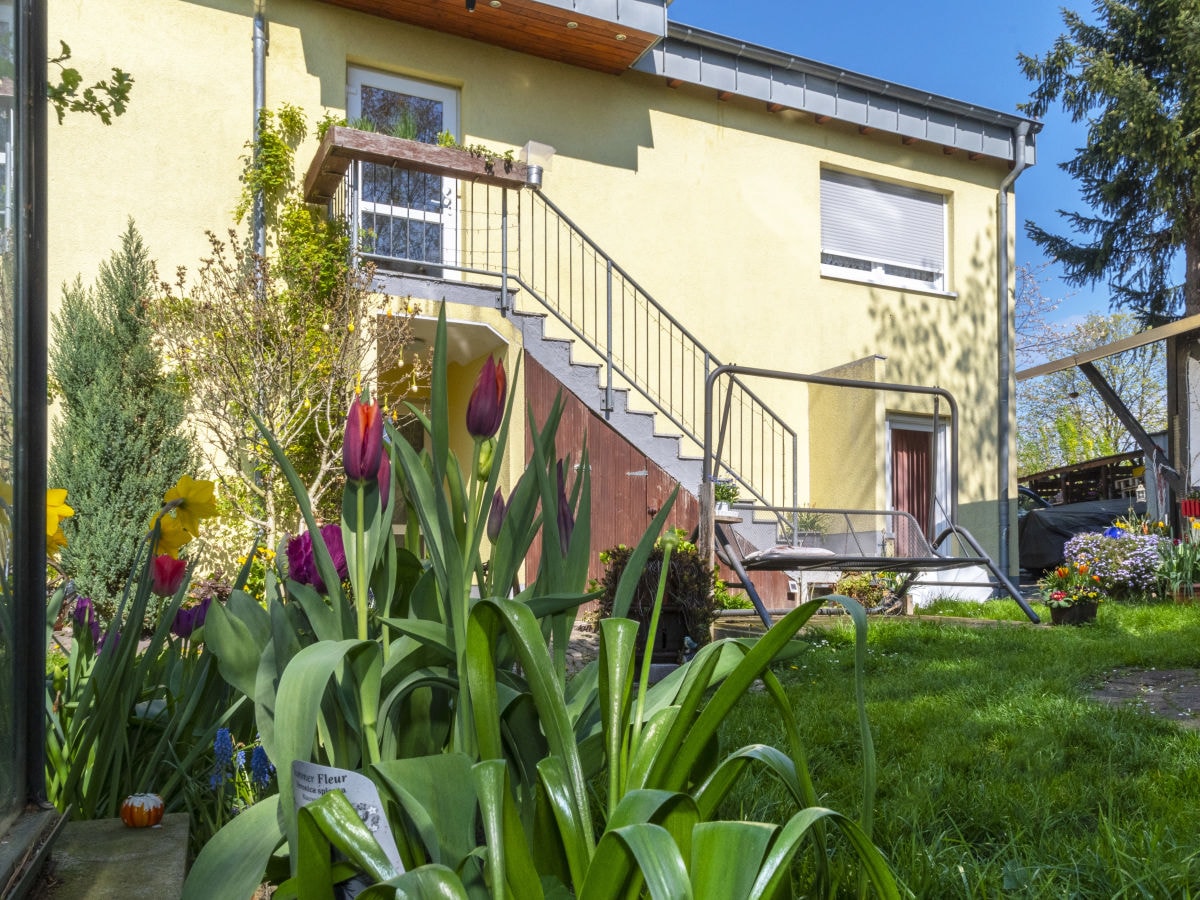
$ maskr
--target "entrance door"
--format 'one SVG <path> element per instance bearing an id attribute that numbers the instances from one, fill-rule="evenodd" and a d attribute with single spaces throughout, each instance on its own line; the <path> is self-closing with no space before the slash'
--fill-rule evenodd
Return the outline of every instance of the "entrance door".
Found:
<path id="1" fill-rule="evenodd" d="M 359 163 L 356 172 L 359 195 L 358 237 L 360 250 L 385 267 L 441 275 L 440 265 L 457 265 L 457 200 L 454 179 L 394 169 L 379 164 Z M 369 126 L 379 133 L 435 144 L 440 133 L 458 134 L 458 95 L 454 89 L 372 71 L 351 69 L 348 74 L 347 119 L 352 127 Z"/>
<path id="2" fill-rule="evenodd" d="M 934 437 L 932 420 L 915 417 L 890 417 L 889 422 L 888 477 L 891 509 L 909 513 L 918 522 L 920 533 L 930 540 L 946 524 L 948 511 L 946 430 L 944 425 L 938 429 L 935 461 Z M 905 534 L 905 528 L 899 528 L 896 537 L 898 555 L 910 555 L 917 550 L 913 536 Z M 935 504 L 932 489 L 936 483 L 937 500 Z"/>

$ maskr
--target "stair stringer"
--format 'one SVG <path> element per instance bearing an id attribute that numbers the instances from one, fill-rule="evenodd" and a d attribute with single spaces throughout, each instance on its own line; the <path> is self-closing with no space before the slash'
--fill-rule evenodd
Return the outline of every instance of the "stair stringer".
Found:
<path id="1" fill-rule="evenodd" d="M 521 333 L 525 351 L 548 371 L 589 409 L 599 416 L 606 418 L 611 427 L 653 461 L 686 490 L 695 495 L 701 486 L 702 460 L 698 457 L 682 454 L 680 435 L 660 432 L 656 426 L 658 418 L 656 413 L 629 408 L 630 389 L 613 387 L 613 410 L 605 411 L 605 388 L 601 383 L 601 366 L 595 363 L 574 361 L 572 352 L 574 340 L 545 336 L 545 314 L 513 312 L 510 317 Z M 732 527 L 754 548 L 770 547 L 777 543 L 775 521 L 754 521 L 748 508 L 742 513 L 748 517 L 743 523 Z"/>

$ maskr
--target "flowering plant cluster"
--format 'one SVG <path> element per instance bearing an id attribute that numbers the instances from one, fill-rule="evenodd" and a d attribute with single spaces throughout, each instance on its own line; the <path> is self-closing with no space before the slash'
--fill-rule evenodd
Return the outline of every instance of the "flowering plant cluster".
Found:
<path id="1" fill-rule="evenodd" d="M 1104 591 L 1114 597 L 1154 594 L 1158 583 L 1158 572 L 1161 560 L 1160 548 L 1169 539 L 1153 533 L 1131 534 L 1115 526 L 1102 533 L 1082 534 L 1068 540 L 1064 546 L 1064 557 L 1068 566 L 1081 564 L 1086 565 L 1090 574 L 1097 576 Z"/>
<path id="2" fill-rule="evenodd" d="M 1165 592 L 1177 595 L 1193 596 L 1195 583 L 1200 580 L 1200 520 L 1190 519 L 1190 526 L 1185 531 L 1182 537 L 1171 541 L 1164 541 L 1160 549 L 1160 563 L 1158 575 Z"/>
<path id="3" fill-rule="evenodd" d="M 1038 583 L 1045 602 L 1051 607 L 1069 607 L 1079 603 L 1101 603 L 1105 598 L 1100 576 L 1090 571 L 1086 563 L 1077 562 L 1061 565 L 1045 575 Z"/>

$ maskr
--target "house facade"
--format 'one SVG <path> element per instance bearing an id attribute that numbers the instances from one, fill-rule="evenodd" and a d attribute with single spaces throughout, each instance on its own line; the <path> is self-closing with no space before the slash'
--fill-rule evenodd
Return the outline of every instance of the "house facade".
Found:
<path id="1" fill-rule="evenodd" d="M 380 307 L 415 304 L 425 318 L 445 298 L 454 335 L 451 385 L 463 405 L 486 354 L 503 354 L 510 370 L 524 352 L 520 388 L 537 406 L 560 384 L 572 394 L 571 436 L 592 448 L 596 548 L 637 537 L 676 482 L 689 494 L 675 512 L 679 525 L 694 526 L 705 420 L 704 375 L 720 363 L 946 388 L 958 401 L 959 482 L 952 486 L 947 409 L 911 396 L 750 381 L 717 386 L 718 475 L 738 481 L 743 497 L 768 506 L 906 509 L 934 529 L 955 497 L 961 522 L 1003 561 L 1002 534 L 1016 520 L 1011 395 L 1012 190 L 1017 175 L 1034 161 L 1036 123 L 685 26 L 687 0 L 545 0 L 425 0 L 210 0 L 54 0 L 48 33 L 67 42 L 85 74 L 120 65 L 136 79 L 129 111 L 108 128 L 85 116 L 49 131 L 49 284 L 91 276 L 132 216 L 163 271 L 196 266 L 207 253 L 206 231 L 230 227 L 256 106 L 298 105 L 314 123 L 326 114 L 349 124 L 307 141 L 297 154 L 308 198 L 354 220 L 358 249 L 377 264 Z M 443 133 L 483 158 L 485 172 L 440 165 L 424 149 Z M 540 188 L 529 186 L 529 166 L 542 166 Z"/>

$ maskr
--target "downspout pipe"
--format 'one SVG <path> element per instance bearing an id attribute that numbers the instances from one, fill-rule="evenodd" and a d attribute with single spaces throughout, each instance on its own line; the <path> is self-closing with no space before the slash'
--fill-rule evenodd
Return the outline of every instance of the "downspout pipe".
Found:
<path id="1" fill-rule="evenodd" d="M 255 165 L 257 162 L 260 118 L 265 105 L 265 62 L 268 46 L 267 29 L 261 0 L 256 5 L 253 21 L 253 116 L 252 143 Z M 252 223 L 254 252 L 260 257 L 266 256 L 265 216 L 264 199 L 260 188 L 255 193 L 253 201 Z"/>
<path id="2" fill-rule="evenodd" d="M 998 201 L 998 287 L 997 291 L 998 341 L 998 462 L 999 500 L 998 519 L 1000 540 L 998 559 L 998 567 L 1007 576 L 1010 571 L 1010 537 L 1011 525 L 1009 491 L 1011 458 L 1010 449 L 1011 435 L 1010 421 L 1012 406 L 1012 367 L 1010 359 L 1012 351 L 1010 338 L 1013 314 L 1009 302 L 1009 273 L 1010 269 L 1008 221 L 1009 215 L 1008 190 L 1026 167 L 1026 145 L 1031 123 L 1023 120 L 1014 128 L 1014 166 L 1000 183 Z"/>

